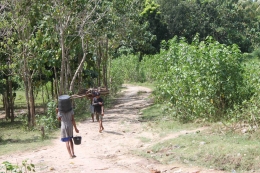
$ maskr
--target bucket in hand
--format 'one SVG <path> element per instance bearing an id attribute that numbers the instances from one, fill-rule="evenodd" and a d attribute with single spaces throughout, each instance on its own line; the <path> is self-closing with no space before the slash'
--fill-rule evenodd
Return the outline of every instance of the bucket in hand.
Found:
<path id="1" fill-rule="evenodd" d="M 82 137 L 80 136 L 75 136 L 77 137 L 73 137 L 74 144 L 76 145 L 80 145 L 81 143 L 81 141 Z"/>

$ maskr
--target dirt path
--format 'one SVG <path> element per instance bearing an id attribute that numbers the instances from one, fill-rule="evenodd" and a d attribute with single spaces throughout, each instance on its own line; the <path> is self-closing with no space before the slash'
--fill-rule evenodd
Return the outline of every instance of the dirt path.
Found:
<path id="1" fill-rule="evenodd" d="M 157 142 L 159 139 L 159 135 L 145 130 L 143 124 L 138 119 L 140 109 L 144 108 L 150 105 L 151 103 L 148 98 L 151 90 L 147 88 L 138 86 L 126 85 L 126 87 L 123 91 L 122 97 L 118 99 L 118 103 L 113 108 L 105 110 L 104 125 L 105 130 L 101 133 L 98 132 L 98 122 L 91 122 L 90 119 L 78 124 L 79 133 L 82 137 L 82 141 L 81 145 L 76 145 L 75 150 L 76 158 L 70 159 L 65 147 L 65 144 L 60 142 L 59 137 L 54 141 L 53 145 L 40 149 L 36 151 L 10 155 L 0 157 L 0 163 L 7 160 L 13 163 L 20 163 L 26 159 L 32 160 L 36 167 L 36 172 L 42 172 L 46 173 L 50 172 L 55 173 L 155 173 L 155 170 L 168 173 L 220 173 L 220 171 L 202 169 L 197 167 L 188 167 L 179 164 L 171 165 L 162 165 L 157 162 L 135 156 L 131 154 L 136 148 L 146 150 L 147 143 L 143 144 L 140 139 L 142 137 L 148 137 L 153 142 Z M 164 139 L 169 139 L 188 132 L 180 132 L 167 137 Z"/>

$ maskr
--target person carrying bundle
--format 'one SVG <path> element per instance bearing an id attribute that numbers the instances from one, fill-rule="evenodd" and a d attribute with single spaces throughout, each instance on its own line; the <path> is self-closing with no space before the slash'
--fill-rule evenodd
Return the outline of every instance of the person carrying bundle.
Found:
<path id="1" fill-rule="evenodd" d="M 94 97 L 92 105 L 94 106 L 94 110 L 96 117 L 99 122 L 99 132 L 101 133 L 104 129 L 102 121 L 103 121 L 104 111 L 104 102 L 102 98 L 100 97 L 100 93 L 98 92 L 95 93 L 95 99 Z"/>

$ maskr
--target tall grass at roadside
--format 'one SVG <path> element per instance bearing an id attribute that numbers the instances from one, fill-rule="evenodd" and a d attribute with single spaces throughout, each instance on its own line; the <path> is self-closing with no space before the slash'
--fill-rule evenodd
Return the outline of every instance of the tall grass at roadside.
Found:
<path id="1" fill-rule="evenodd" d="M 161 131 L 162 135 L 164 133 L 174 132 L 184 130 L 191 130 L 198 127 L 203 126 L 203 124 L 197 123 L 188 123 L 184 124 L 177 121 L 172 117 L 169 114 L 165 113 L 165 110 L 166 106 L 161 104 L 155 104 L 151 106 L 143 110 L 142 109 L 142 114 L 140 117 L 141 121 L 149 122 L 148 123 L 148 125 L 155 127 L 154 130 Z"/>
<path id="2" fill-rule="evenodd" d="M 240 131 L 234 131 L 229 129 L 220 123 L 213 123 L 211 124 L 207 123 L 207 129 L 202 131 L 187 132 L 190 130 L 197 129 L 205 124 L 196 123 L 183 124 L 176 121 L 166 114 L 164 112 L 164 105 L 156 104 L 142 111 L 141 120 L 146 121 L 147 126 L 152 126 L 153 130 L 159 133 L 162 138 L 151 147 L 144 150 L 137 151 L 138 154 L 145 157 L 154 159 L 164 164 L 179 163 L 196 166 L 202 166 L 206 168 L 212 168 L 229 172 L 233 170 L 240 173 L 252 171 L 260 172 L 260 167 L 259 163 L 260 159 L 260 131 L 256 131 L 253 133 L 244 133 Z M 179 135 L 175 135 L 171 138 L 167 138 L 163 141 L 163 136 L 169 136 L 173 134 L 177 134 L 182 130 L 188 131 L 185 133 L 179 133 Z M 145 152 L 150 151 L 152 152 Z"/>
<path id="3" fill-rule="evenodd" d="M 52 139 L 59 140 L 59 132 L 60 130 L 58 121 L 56 117 L 56 101 L 50 101 L 47 105 L 47 112 L 38 114 L 36 116 L 36 126 L 32 128 L 28 128 L 27 123 L 26 115 L 19 115 L 19 112 L 16 119 L 15 117 L 15 122 L 12 123 L 5 121 L 0 122 L 0 131 L 3 132 L 0 136 L 0 155 L 20 152 L 24 152 L 30 150 L 35 150 L 41 147 L 51 145 Z M 87 106 L 87 101 L 84 97 L 83 99 L 76 99 L 75 102 L 75 107 L 74 107 L 76 123 L 86 120 L 89 116 Z M 44 136 L 42 131 L 39 130 L 44 126 Z M 25 100 L 22 101 L 25 102 Z M 19 99 L 19 94 L 18 97 Z"/>
<path id="4" fill-rule="evenodd" d="M 140 154 L 147 157 L 151 157 L 163 163 L 168 164 L 176 162 L 179 163 L 184 163 L 190 165 L 198 165 L 210 168 L 227 171 L 235 170 L 238 172 L 245 172 L 255 170 L 256 172 L 260 171 L 260 167 L 259 163 L 260 159 L 260 144 L 259 140 L 253 139 L 249 140 L 247 135 L 243 136 L 234 134 L 228 134 L 224 135 L 207 132 L 203 132 L 199 133 L 190 133 L 168 140 L 164 142 L 155 144 L 154 146 L 150 148 L 153 154 L 144 153 Z"/>
<path id="5" fill-rule="evenodd" d="M 16 108 L 25 107 L 26 107 L 26 103 L 25 92 L 22 90 L 17 90 L 16 92 L 15 90 L 16 96 L 16 97 L 14 101 L 14 104 Z M 46 97 L 48 96 L 44 95 L 42 96 L 41 94 L 37 94 L 39 95 L 35 96 L 35 105 L 38 106 L 44 105 L 47 103 L 47 99 Z M 0 107 L 2 107 L 2 103 L 0 103 Z"/>
<path id="6" fill-rule="evenodd" d="M 58 137 L 58 131 L 55 131 L 46 135 L 45 141 L 44 139 L 43 141 L 41 135 L 40 131 L 36 130 L 32 131 L 27 131 L 23 130 L 23 124 L 19 121 L 17 121 L 13 123 L 2 121 L 4 122 L 0 122 L 0 131 L 4 133 L 1 133 L 0 148 L 0 155 L 13 153 L 22 152 L 30 150 L 30 151 L 35 150 L 40 147 L 51 145 L 51 141 L 54 139 L 60 140 L 56 137 Z"/>

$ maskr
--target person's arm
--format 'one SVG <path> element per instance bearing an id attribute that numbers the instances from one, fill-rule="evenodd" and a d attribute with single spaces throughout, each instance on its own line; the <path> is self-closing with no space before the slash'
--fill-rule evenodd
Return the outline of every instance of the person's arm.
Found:
<path id="1" fill-rule="evenodd" d="M 77 134 L 78 132 L 79 134 L 79 130 L 78 130 L 74 119 L 74 115 L 72 115 L 72 123 Z"/>
<path id="2" fill-rule="evenodd" d="M 58 106 L 56 109 L 57 120 L 60 121 L 61 121 L 61 116 L 59 115 Z"/>
<path id="3" fill-rule="evenodd" d="M 104 106 L 102 104 L 101 109 L 101 114 L 103 117 L 104 113 Z"/>
<path id="4" fill-rule="evenodd" d="M 99 105 L 101 105 L 101 115 L 104 115 L 104 102 L 102 98 L 101 97 L 101 102 L 100 100 Z"/>

